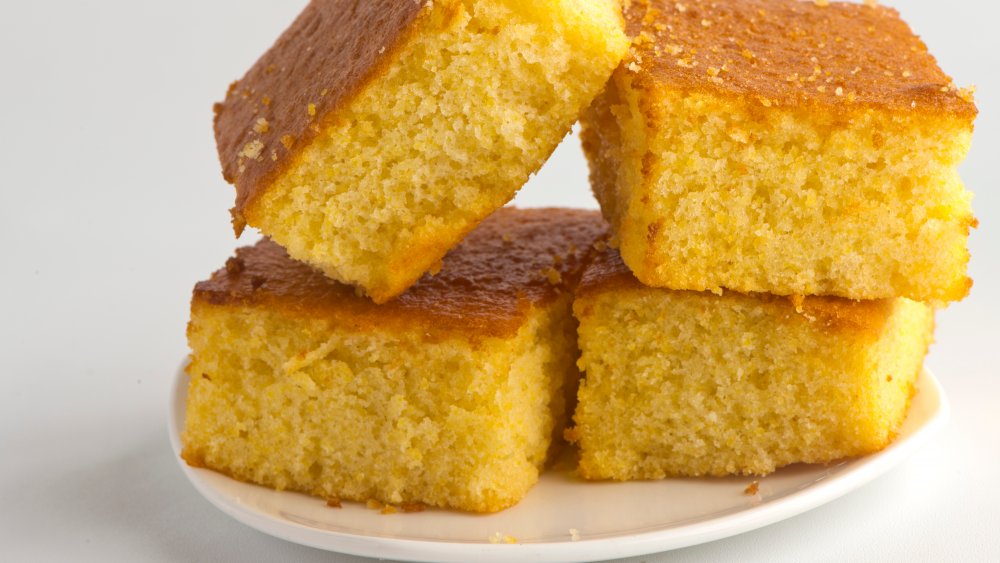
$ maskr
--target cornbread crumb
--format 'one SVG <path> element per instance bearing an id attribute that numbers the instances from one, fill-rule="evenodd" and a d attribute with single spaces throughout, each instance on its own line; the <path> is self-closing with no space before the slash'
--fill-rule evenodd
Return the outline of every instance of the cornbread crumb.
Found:
<path id="1" fill-rule="evenodd" d="M 326 502 L 327 506 L 333 508 L 342 508 L 342 504 L 340 499 L 336 497 L 329 497 Z"/>
<path id="2" fill-rule="evenodd" d="M 485 217 L 507 203 L 553 151 L 629 49 L 617 0 L 543 3 L 496 0 L 422 2 L 315 0 L 216 108 L 216 139 L 226 179 L 237 186 L 236 208 L 248 222 L 288 250 L 295 259 L 309 263 L 333 279 L 360 287 L 376 302 L 385 303 L 413 284 Z M 263 110 L 273 135 L 263 139 L 265 155 L 276 149 L 276 159 L 238 161 L 241 146 L 263 107 L 245 91 L 268 92 L 274 101 Z"/>
<path id="3" fill-rule="evenodd" d="M 750 496 L 754 496 L 759 494 L 759 481 L 754 479 L 744 490 L 744 494 Z"/>
<path id="4" fill-rule="evenodd" d="M 563 280 L 561 274 L 557 269 L 551 267 L 542 271 L 543 277 L 552 285 L 556 286 L 561 284 Z"/>
<path id="5" fill-rule="evenodd" d="M 399 512 L 394 505 L 387 504 L 382 507 L 380 513 L 383 515 L 395 514 Z"/>
<path id="6" fill-rule="evenodd" d="M 438 260 L 429 267 L 428 274 L 432 276 L 439 274 L 443 265 L 443 260 Z"/>
<path id="7" fill-rule="evenodd" d="M 425 511 L 427 507 L 425 504 L 418 502 L 403 502 L 400 506 L 404 513 L 417 513 Z"/>
<path id="8" fill-rule="evenodd" d="M 251 159 L 257 159 L 260 155 L 264 147 L 263 143 L 259 140 L 254 140 L 246 143 L 241 153 L 241 156 Z"/>
<path id="9" fill-rule="evenodd" d="M 254 126 L 254 131 L 260 134 L 264 134 L 268 133 L 269 129 L 269 123 L 265 118 L 261 117 L 256 122 Z"/>
<path id="10" fill-rule="evenodd" d="M 368 499 L 366 502 L 366 508 L 373 510 L 381 510 L 385 505 L 381 502 L 377 500 L 373 499 Z"/>

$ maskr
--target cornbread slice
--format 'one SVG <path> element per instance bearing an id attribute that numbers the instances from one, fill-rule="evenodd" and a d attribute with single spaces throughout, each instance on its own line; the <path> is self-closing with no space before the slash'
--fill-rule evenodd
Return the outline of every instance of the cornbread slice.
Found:
<path id="1" fill-rule="evenodd" d="M 290 257 L 269 239 L 239 251 L 221 270 L 195 287 L 188 334 L 192 354 L 182 457 L 191 465 L 207 467 L 249 482 L 331 498 L 396 504 L 415 503 L 484 512 L 497 511 L 517 503 L 536 481 L 553 440 L 567 424 L 567 398 L 576 396 L 578 354 L 570 294 L 591 244 L 607 229 L 597 212 L 562 210 L 518 210 L 506 208 L 491 216 L 445 258 L 441 273 L 423 279 L 397 300 L 380 306 Z"/>
<path id="2" fill-rule="evenodd" d="M 286 248 L 292 257 L 316 266 L 332 278 L 360 287 L 379 304 L 401 293 L 441 260 L 483 218 L 505 204 L 544 162 L 603 85 L 628 49 L 617 0 L 555 0 L 537 3 L 520 0 L 366 0 L 313 0 L 286 32 L 215 107 L 215 134 L 225 178 L 237 188 L 233 219 L 238 233 L 248 222 Z"/>
<path id="3" fill-rule="evenodd" d="M 590 163 L 593 188 L 612 227 L 625 262 L 645 285 L 678 289 L 840 296 L 863 300 L 903 296 L 920 301 L 954 301 L 965 297 L 972 283 L 966 275 L 968 231 L 975 223 L 967 193 L 955 168 L 967 153 L 977 110 L 968 91 L 957 89 L 894 9 L 880 6 L 788 0 L 730 0 L 633 1 L 626 6 L 627 31 L 637 40 L 604 92 L 583 116 L 583 141 Z"/>
<path id="4" fill-rule="evenodd" d="M 881 450 L 893 439 L 906 414 L 913 387 L 932 336 L 934 311 L 928 306 L 905 298 L 873 301 L 856 301 L 827 297 L 792 298 L 758 294 L 692 292 L 644 287 L 632 276 L 615 251 L 607 251 L 586 268 L 573 309 L 579 321 L 580 367 L 584 372 L 573 429 L 566 434 L 580 443 L 580 474 L 589 479 L 655 479 L 671 476 L 765 474 L 795 462 L 820 463 Z"/>

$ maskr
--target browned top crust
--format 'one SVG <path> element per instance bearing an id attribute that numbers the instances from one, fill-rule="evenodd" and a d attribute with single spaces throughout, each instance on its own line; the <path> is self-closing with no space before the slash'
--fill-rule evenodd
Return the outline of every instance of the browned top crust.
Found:
<path id="1" fill-rule="evenodd" d="M 804 318 L 826 329 L 849 330 L 874 334 L 883 327 L 893 309 L 895 300 L 891 299 L 857 301 L 845 298 L 824 296 L 778 296 L 760 293 L 744 294 L 727 290 L 722 296 L 716 296 L 711 293 L 646 287 L 637 280 L 621 259 L 617 249 L 606 248 L 592 256 L 582 274 L 576 291 L 577 297 L 591 297 L 610 291 L 670 292 L 697 295 L 704 295 L 706 299 L 754 299 L 782 307 L 787 318 Z"/>
<path id="2" fill-rule="evenodd" d="M 230 86 L 224 101 L 215 105 L 215 137 L 225 180 L 236 185 L 237 197 L 234 218 L 288 165 L 291 156 L 309 143 L 321 129 L 320 123 L 331 111 L 349 100 L 388 63 L 389 55 L 399 46 L 425 4 L 411 0 L 312 0 L 294 22 L 241 79 Z"/>
<path id="3" fill-rule="evenodd" d="M 897 111 L 946 112 L 970 119 L 977 113 L 971 91 L 957 89 L 924 45 L 894 9 L 877 5 L 785 0 L 632 0 L 626 7 L 627 30 L 635 41 L 632 57 L 624 63 L 628 69 L 639 72 L 639 81 L 647 79 L 674 89 L 733 95 L 755 99 L 767 107 L 814 105 L 847 111 L 859 105 Z"/>
<path id="4" fill-rule="evenodd" d="M 283 248 L 266 238 L 254 246 L 237 249 L 236 256 L 207 280 L 195 285 L 193 301 L 217 305 L 268 306 L 295 315 L 329 318 L 352 324 L 360 330 L 377 327 L 421 330 L 436 334 L 467 333 L 470 337 L 509 336 L 518 330 L 533 305 L 541 305 L 574 288 L 596 241 L 605 237 L 607 227 L 598 212 L 558 208 L 544 209 L 519 209 L 507 207 L 495 212 L 444 258 L 442 269 L 437 275 L 427 275 L 395 300 L 379 306 L 356 294 L 354 288 L 332 280 L 308 266 L 289 258 Z"/>

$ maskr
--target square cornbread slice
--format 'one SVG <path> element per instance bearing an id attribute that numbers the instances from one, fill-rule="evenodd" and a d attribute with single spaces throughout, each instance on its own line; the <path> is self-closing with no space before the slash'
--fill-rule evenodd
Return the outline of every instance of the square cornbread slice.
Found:
<path id="1" fill-rule="evenodd" d="M 312 264 L 332 278 L 361 288 L 377 303 L 385 302 L 411 286 L 487 215 L 504 205 L 544 162 L 603 85 L 628 49 L 617 0 L 556 0 L 536 3 L 520 0 L 365 0 L 313 0 L 280 39 L 216 105 L 215 134 L 225 178 L 236 186 L 235 228 L 250 224 L 286 248 L 293 258 Z"/>
<path id="2" fill-rule="evenodd" d="M 932 335 L 933 311 L 929 306 L 904 298 L 861 302 L 829 297 L 792 298 L 758 294 L 694 292 L 644 287 L 632 276 L 615 251 L 607 251 L 586 268 L 573 309 L 579 321 L 580 367 L 584 371 L 575 418 L 576 427 L 566 434 L 580 444 L 580 474 L 589 479 L 656 479 L 671 476 L 763 474 L 796 462 L 819 463 L 879 451 L 893 439 L 904 418 Z"/>
<path id="3" fill-rule="evenodd" d="M 584 147 L 590 162 L 593 188 L 612 227 L 625 262 L 646 285 L 678 289 L 842 296 L 860 300 L 903 296 L 920 301 L 954 301 L 965 297 L 972 283 L 966 275 L 968 231 L 975 224 L 967 192 L 955 168 L 968 152 L 976 109 L 969 91 L 958 90 L 894 9 L 874 5 L 773 0 L 649 1 L 631 1 L 626 8 L 627 31 L 636 38 L 632 51 L 582 119 Z"/>
<path id="4" fill-rule="evenodd" d="M 554 440 L 567 425 L 567 401 L 574 398 L 579 375 L 571 292 L 591 245 L 607 229 L 598 212 L 553 209 L 521 210 L 504 208 L 489 218 L 445 258 L 442 272 L 424 278 L 396 300 L 380 306 L 290 257 L 269 239 L 239 251 L 224 267 L 194 289 L 188 336 L 192 352 L 183 449 L 186 462 L 270 487 L 300 491 L 326 498 L 399 504 L 414 503 L 482 512 L 497 511 L 515 504 L 535 483 Z"/>

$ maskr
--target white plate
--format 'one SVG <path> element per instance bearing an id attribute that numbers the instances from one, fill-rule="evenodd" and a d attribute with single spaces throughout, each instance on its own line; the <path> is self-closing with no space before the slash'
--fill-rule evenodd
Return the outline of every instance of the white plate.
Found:
<path id="1" fill-rule="evenodd" d="M 795 465 L 760 479 L 758 496 L 743 493 L 751 478 L 709 478 L 617 483 L 579 481 L 567 471 L 548 471 L 520 504 L 498 514 L 478 515 L 441 510 L 384 515 L 360 504 L 345 502 L 342 509 L 328 508 L 323 500 L 296 493 L 281 492 L 240 482 L 208 470 L 189 467 L 179 457 L 179 434 L 184 418 L 187 378 L 182 369 L 177 376 L 170 414 L 170 438 L 181 466 L 197 490 L 219 509 L 248 526 L 289 541 L 331 551 L 372 557 L 418 561 L 589 561 L 627 557 L 681 548 L 743 533 L 799 514 L 835 499 L 863 485 L 900 463 L 946 423 L 949 408 L 939 384 L 930 372 L 923 372 L 907 419 L 896 441 L 879 454 L 823 466 Z M 516 544 L 495 543 L 497 536 L 515 538 Z"/>

